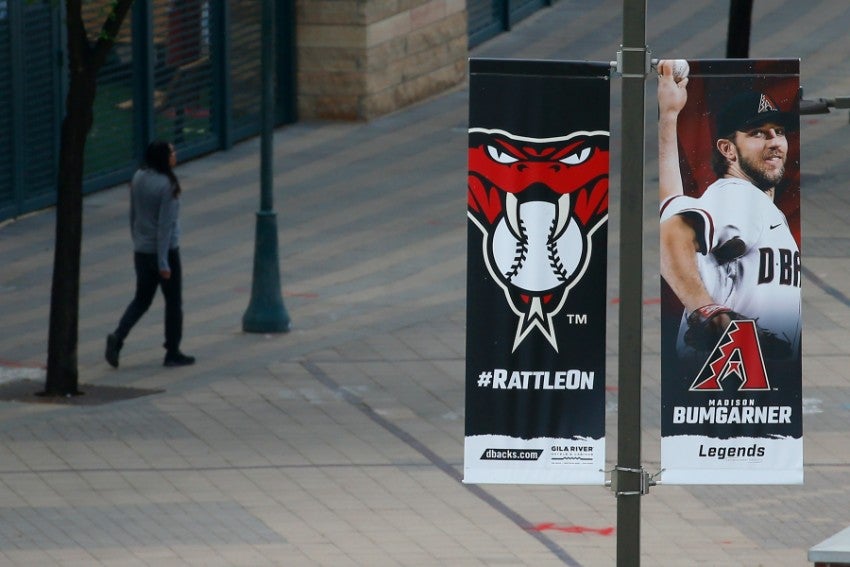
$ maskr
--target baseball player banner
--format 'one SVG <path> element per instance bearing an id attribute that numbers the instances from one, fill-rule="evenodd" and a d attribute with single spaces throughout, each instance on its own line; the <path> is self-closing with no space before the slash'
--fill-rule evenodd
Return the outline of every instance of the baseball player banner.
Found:
<path id="1" fill-rule="evenodd" d="M 470 97 L 468 150 L 468 266 L 464 482 L 479 483 L 604 484 L 606 264 L 609 154 L 609 63 L 471 59 L 470 64 Z"/>
<path id="2" fill-rule="evenodd" d="M 799 60 L 738 60 L 698 61 L 666 60 L 658 63 L 660 224 L 661 244 L 662 481 L 671 484 L 786 484 L 803 482 L 802 418 L 799 83 Z"/>

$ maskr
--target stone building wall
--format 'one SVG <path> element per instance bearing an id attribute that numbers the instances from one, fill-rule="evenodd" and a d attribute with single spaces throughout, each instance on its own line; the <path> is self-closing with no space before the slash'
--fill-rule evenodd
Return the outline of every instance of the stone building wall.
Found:
<path id="1" fill-rule="evenodd" d="M 367 120 L 390 112 L 443 91 L 464 80 L 467 66 L 467 17 L 465 0 L 298 0 L 296 25 L 297 99 L 299 119 Z"/>

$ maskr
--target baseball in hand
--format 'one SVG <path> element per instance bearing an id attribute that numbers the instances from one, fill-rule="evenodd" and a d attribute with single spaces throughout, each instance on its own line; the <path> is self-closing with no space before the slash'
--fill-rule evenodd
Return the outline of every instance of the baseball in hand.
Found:
<path id="1" fill-rule="evenodd" d="M 677 83 L 688 76 L 689 72 L 689 65 L 687 61 L 683 59 L 677 59 L 671 61 L 672 65 L 672 74 L 674 79 Z"/>

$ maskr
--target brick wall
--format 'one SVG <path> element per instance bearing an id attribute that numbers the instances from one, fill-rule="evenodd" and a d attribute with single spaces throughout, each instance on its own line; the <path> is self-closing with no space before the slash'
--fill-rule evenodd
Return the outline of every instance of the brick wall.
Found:
<path id="1" fill-rule="evenodd" d="M 440 92 L 464 80 L 467 62 L 467 20 L 465 0 L 298 0 L 296 30 L 298 107 L 299 119 L 367 120 L 390 112 Z"/>

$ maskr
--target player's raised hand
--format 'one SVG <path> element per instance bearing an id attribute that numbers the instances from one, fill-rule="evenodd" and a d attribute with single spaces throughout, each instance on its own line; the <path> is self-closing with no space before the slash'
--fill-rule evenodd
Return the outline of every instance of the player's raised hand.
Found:
<path id="1" fill-rule="evenodd" d="M 687 90 L 689 66 L 685 60 L 660 60 L 657 65 L 658 75 L 659 133 L 659 199 L 662 204 L 667 198 L 683 195 L 683 185 L 680 172 L 677 139 L 677 122 L 679 114 L 687 103 Z"/>
<path id="2" fill-rule="evenodd" d="M 660 60 L 657 65 L 658 77 L 658 95 L 659 111 L 662 116 L 670 113 L 677 115 L 684 107 L 687 101 L 688 67 L 686 60 Z"/>

